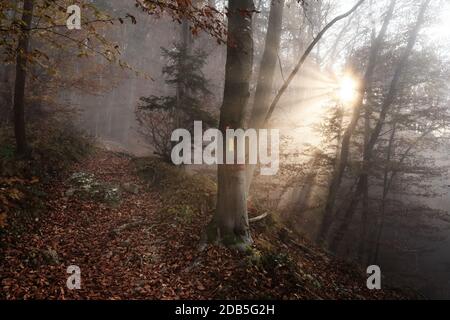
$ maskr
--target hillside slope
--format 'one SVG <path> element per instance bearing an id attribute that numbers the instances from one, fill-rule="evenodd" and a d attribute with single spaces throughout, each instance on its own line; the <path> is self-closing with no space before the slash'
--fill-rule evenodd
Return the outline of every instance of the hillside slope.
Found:
<path id="1" fill-rule="evenodd" d="M 89 158 L 73 167 L 71 175 L 48 186 L 47 210 L 28 224 L 19 226 L 13 223 L 1 234 L 0 265 L 0 298 L 7 299 L 397 299 L 406 298 L 401 293 L 389 289 L 367 291 L 365 275 L 352 266 L 336 260 L 269 218 L 251 225 L 255 242 L 252 254 L 244 254 L 213 245 L 199 251 L 200 237 L 213 211 L 214 183 L 201 176 L 188 176 L 181 171 L 148 158 L 135 159 L 127 155 L 97 150 Z M 80 290 L 68 290 L 66 286 L 67 274 L 66 269 L 71 264 L 81 268 L 82 285 Z"/>

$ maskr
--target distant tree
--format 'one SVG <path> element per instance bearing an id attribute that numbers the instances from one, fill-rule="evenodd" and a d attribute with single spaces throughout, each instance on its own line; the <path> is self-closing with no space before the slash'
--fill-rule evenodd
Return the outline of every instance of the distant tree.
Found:
<path id="1" fill-rule="evenodd" d="M 36 87 L 33 81 L 54 78 L 63 67 L 56 62 L 63 52 L 70 52 L 71 57 L 83 57 L 93 53 L 101 55 L 109 61 L 121 62 L 117 59 L 119 52 L 118 47 L 106 40 L 97 30 L 102 23 L 106 22 L 110 23 L 115 21 L 119 22 L 121 18 L 113 19 L 97 9 L 94 5 L 87 1 L 79 4 L 85 9 L 82 23 L 83 29 L 78 32 L 72 33 L 67 29 L 65 22 L 67 18 L 66 8 L 72 3 L 68 1 L 62 1 L 56 4 L 52 1 L 45 1 L 25 0 L 22 5 L 20 1 L 3 1 L 0 7 L 0 57 L 5 63 L 15 65 L 16 70 L 14 85 L 12 89 L 13 102 L 13 120 L 16 142 L 16 153 L 21 157 L 29 154 L 28 142 L 26 136 L 26 123 L 29 101 L 27 93 L 32 91 Z M 12 73 L 7 68 L 3 71 L 8 78 Z M 9 98 L 11 92 L 7 89 L 4 95 Z M 44 96 L 44 92 L 39 92 L 38 96 Z M 54 48 L 59 49 L 55 54 Z M 7 104 L 10 99 L 6 99 Z"/>
<path id="2" fill-rule="evenodd" d="M 14 92 L 14 104 L 13 108 L 14 114 L 14 125 L 17 150 L 16 150 L 19 156 L 25 156 L 28 148 L 25 129 L 25 120 L 24 105 L 26 77 L 26 68 L 29 49 L 30 29 L 33 17 L 34 5 L 34 0 L 25 0 L 23 5 L 22 22 L 20 29 L 21 29 L 18 41 L 16 64 L 16 76 Z"/>
<path id="3" fill-rule="evenodd" d="M 207 80 L 201 70 L 205 64 L 207 57 L 206 53 L 201 50 L 196 50 L 191 54 L 186 45 L 176 43 L 172 49 L 162 48 L 162 56 L 166 58 L 166 64 L 163 69 L 162 72 L 166 79 L 165 83 L 172 88 L 172 94 L 167 96 L 156 96 L 142 97 L 141 102 L 136 111 L 137 119 L 141 126 L 140 130 L 143 135 L 148 138 L 155 148 L 155 153 L 167 161 L 171 163 L 171 151 L 172 147 L 171 136 L 174 129 L 181 128 L 192 130 L 194 121 L 202 121 L 205 127 L 210 126 L 215 126 L 217 122 L 213 115 L 206 107 L 206 101 L 210 93 L 207 87 Z"/>
<path id="4" fill-rule="evenodd" d="M 71 53 L 71 57 L 85 57 L 93 55 L 100 55 L 109 62 L 116 63 L 124 68 L 131 68 L 128 64 L 120 59 L 120 46 L 108 40 L 100 30 L 106 25 L 117 23 L 124 23 L 126 19 L 136 24 L 136 18 L 128 13 L 124 16 L 115 16 L 115 6 L 109 1 L 101 1 L 95 2 L 86 0 L 76 2 L 83 10 L 81 29 L 72 32 L 66 28 L 67 9 L 74 2 L 69 0 L 64 0 L 56 2 L 47 0 L 25 0 L 21 6 L 22 1 L 6 0 L 0 3 L 0 58 L 5 62 L 16 65 L 16 80 L 14 84 L 14 116 L 14 121 L 18 155 L 24 155 L 27 149 L 26 130 L 26 118 L 28 100 L 25 93 L 29 83 L 38 78 L 30 74 L 30 69 L 36 66 L 40 67 L 39 74 L 48 73 L 53 77 L 60 71 L 61 66 L 53 58 L 59 55 L 54 53 L 54 49 Z M 156 16 L 166 13 L 176 21 L 187 20 L 191 22 L 189 29 L 193 35 L 203 31 L 215 36 L 218 42 L 223 42 L 225 29 L 223 22 L 223 15 L 210 6 L 195 5 L 189 1 L 174 1 L 129 1 L 145 12 Z M 7 91 L 2 93 L 5 103 L 9 103 L 11 94 Z M 5 77 L 9 76 L 12 72 L 4 70 Z M 112 11 L 112 15 L 107 14 L 108 10 Z M 1 107 L 8 111 L 8 106 Z"/>

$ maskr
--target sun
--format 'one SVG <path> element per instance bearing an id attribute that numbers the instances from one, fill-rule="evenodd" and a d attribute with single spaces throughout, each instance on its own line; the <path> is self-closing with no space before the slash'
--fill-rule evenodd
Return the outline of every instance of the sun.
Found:
<path id="1" fill-rule="evenodd" d="M 356 98 L 358 94 L 358 85 L 357 83 L 352 77 L 348 76 L 344 76 L 340 81 L 338 86 L 337 97 L 342 103 L 347 104 L 353 102 Z"/>

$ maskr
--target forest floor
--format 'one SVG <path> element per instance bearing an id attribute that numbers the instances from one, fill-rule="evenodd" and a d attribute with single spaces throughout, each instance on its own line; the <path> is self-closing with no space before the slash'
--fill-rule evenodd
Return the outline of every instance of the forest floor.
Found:
<path id="1" fill-rule="evenodd" d="M 131 156 L 98 150 L 87 159 L 74 166 L 69 174 L 81 171 L 94 174 L 96 178 L 114 185 L 135 185 L 137 190 L 122 193 L 120 203 L 114 206 L 90 199 L 70 195 L 70 187 L 67 177 L 48 186 L 48 197 L 47 210 L 20 230 L 7 229 L 0 237 L 0 298 L 7 299 L 384 299 L 399 299 L 405 297 L 401 292 L 388 289 L 370 291 L 366 287 L 366 275 L 355 267 L 334 259 L 304 240 L 300 239 L 284 228 L 271 228 L 263 223 L 255 223 L 252 227 L 255 251 L 261 254 L 250 256 L 218 246 L 208 246 L 205 250 L 199 251 L 200 236 L 210 218 L 210 212 L 182 222 L 161 211 L 161 196 L 138 176 Z M 81 268 L 81 290 L 67 290 L 67 268 L 71 264 Z"/>

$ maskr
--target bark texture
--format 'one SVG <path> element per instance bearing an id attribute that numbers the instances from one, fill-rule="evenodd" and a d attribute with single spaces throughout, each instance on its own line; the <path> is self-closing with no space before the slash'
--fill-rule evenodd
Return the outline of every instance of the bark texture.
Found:
<path id="1" fill-rule="evenodd" d="M 229 0 L 228 42 L 225 79 L 224 100 L 221 108 L 219 128 L 225 137 L 226 129 L 238 129 L 243 127 L 244 113 L 250 94 L 249 87 L 252 74 L 253 58 L 252 17 L 254 7 L 253 0 Z M 218 166 L 218 194 L 216 211 L 212 221 L 208 227 L 207 233 L 208 241 L 216 241 L 228 246 L 246 249 L 252 241 L 249 230 L 245 177 L 245 166 L 236 164 L 224 164 Z M 224 145 L 224 149 L 229 147 L 229 140 Z M 236 152 L 236 142 L 234 146 Z"/>
<path id="2" fill-rule="evenodd" d="M 260 65 L 259 74 L 252 110 L 248 126 L 249 128 L 258 129 L 264 128 L 264 121 L 270 105 L 270 99 L 272 96 L 274 77 L 278 61 L 278 56 L 280 45 L 283 18 L 284 0 L 272 0 L 267 32 L 265 43 L 265 47 Z M 254 165 L 248 165 L 246 178 L 247 192 L 249 190 L 256 166 Z"/>

